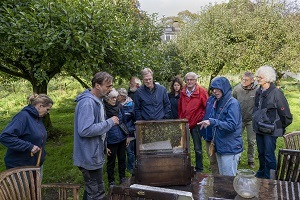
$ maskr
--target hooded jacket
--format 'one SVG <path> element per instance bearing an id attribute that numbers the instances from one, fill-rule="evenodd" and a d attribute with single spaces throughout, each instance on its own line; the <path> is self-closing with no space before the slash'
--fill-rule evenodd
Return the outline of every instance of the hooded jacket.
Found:
<path id="1" fill-rule="evenodd" d="M 103 100 L 96 97 L 87 89 L 76 97 L 77 104 L 75 109 L 74 130 L 74 146 L 73 155 L 74 165 L 80 167 L 84 168 L 88 170 L 94 170 L 102 168 L 105 162 L 105 157 L 104 153 L 106 150 L 105 142 L 106 134 L 111 128 L 115 124 L 111 118 L 106 120 L 105 115 L 104 109 Z"/>
<path id="2" fill-rule="evenodd" d="M 183 119 L 184 118 L 188 119 L 189 128 L 191 129 L 195 127 L 196 127 L 197 123 L 201 121 L 202 121 L 205 112 L 205 108 L 206 102 L 208 98 L 208 95 L 207 90 L 197 84 L 195 90 L 189 98 L 187 94 L 186 93 L 186 85 L 185 85 L 180 93 L 180 97 L 178 107 L 178 115 L 179 119 Z"/>
<path id="3" fill-rule="evenodd" d="M 214 138 L 216 150 L 219 154 L 237 154 L 243 151 L 242 128 L 242 120 L 240 104 L 236 99 L 232 97 L 232 91 L 231 86 L 227 78 L 223 77 L 216 77 L 212 82 L 210 88 L 211 90 L 215 88 L 222 90 L 222 97 L 218 100 L 214 95 L 210 96 L 207 102 L 206 107 L 204 120 L 210 120 L 210 126 L 201 130 L 202 135 L 206 141 L 212 141 L 214 130 L 215 132 L 215 138 Z"/>
<path id="4" fill-rule="evenodd" d="M 255 94 L 258 87 L 256 80 L 248 90 L 248 88 L 244 88 L 241 83 L 234 87 L 233 92 L 233 97 L 237 99 L 240 102 L 242 114 L 242 119 L 244 123 L 251 121 L 252 121 L 252 115 L 254 106 L 255 98 Z"/>
<path id="5" fill-rule="evenodd" d="M 40 164 L 42 165 L 44 161 L 46 153 L 44 149 L 47 137 L 47 133 L 44 125 L 42 120 L 39 116 L 37 109 L 33 105 L 28 105 L 22 109 L 19 113 L 14 116 L 12 120 L 3 131 L 0 137 L 0 141 L 3 145 L 7 147 L 7 151 L 4 159 L 5 163 L 7 169 L 16 167 L 21 166 L 25 166 L 30 165 L 35 166 L 37 162 L 39 153 L 35 153 L 34 156 L 31 156 L 31 151 L 34 145 L 42 148 L 42 152 Z"/>
<path id="6" fill-rule="evenodd" d="M 134 103 L 132 99 L 129 96 L 125 99 L 127 100 L 123 103 L 122 104 L 122 109 L 124 113 L 124 120 L 123 120 L 126 124 L 130 133 L 129 136 L 134 138 L 135 136 L 134 132 L 135 130 L 135 126 L 134 121 L 135 123 L 134 107 Z"/>

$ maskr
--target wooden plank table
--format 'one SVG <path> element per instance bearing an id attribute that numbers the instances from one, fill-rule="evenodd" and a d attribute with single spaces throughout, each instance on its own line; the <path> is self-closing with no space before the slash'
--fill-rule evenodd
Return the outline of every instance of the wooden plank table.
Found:
<path id="1" fill-rule="evenodd" d="M 242 199 L 235 191 L 233 187 L 233 183 L 234 177 L 230 176 L 226 176 L 206 174 L 197 173 L 192 179 L 191 184 L 186 186 L 164 186 L 164 188 L 168 188 L 186 191 L 192 192 L 194 200 L 200 200 L 229 199 Z M 265 179 L 258 179 L 259 185 L 259 196 L 251 199 L 274 200 L 300 200 L 300 182 L 291 182 L 275 180 Z M 124 186 L 129 186 L 134 183 L 134 176 L 126 182 Z"/>

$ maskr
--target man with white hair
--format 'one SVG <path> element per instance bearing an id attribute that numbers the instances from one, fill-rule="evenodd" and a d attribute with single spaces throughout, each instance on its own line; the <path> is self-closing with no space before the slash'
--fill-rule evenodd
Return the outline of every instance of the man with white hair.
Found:
<path id="1" fill-rule="evenodd" d="M 166 119 L 170 118 L 171 106 L 167 93 L 167 91 L 165 87 L 161 85 L 154 83 L 152 70 L 148 68 L 142 69 L 143 84 L 136 92 L 134 98 L 134 104 L 136 120 L 153 120 Z"/>
<path id="2" fill-rule="evenodd" d="M 134 76 L 130 79 L 130 83 L 128 91 L 128 97 L 130 97 L 133 101 L 134 97 L 134 94 L 136 91 L 141 85 L 141 81 L 138 77 Z"/>
<path id="3" fill-rule="evenodd" d="M 190 132 L 193 139 L 195 155 L 196 159 L 196 164 L 195 168 L 196 172 L 203 172 L 203 161 L 202 148 L 201 135 L 198 128 L 197 123 L 201 121 L 204 116 L 206 103 L 208 96 L 207 90 L 200 86 L 197 82 L 198 75 L 193 72 L 188 72 L 185 76 L 185 80 L 186 84 L 183 88 L 180 94 L 178 109 L 178 115 L 180 119 L 186 118 L 188 121 Z"/>

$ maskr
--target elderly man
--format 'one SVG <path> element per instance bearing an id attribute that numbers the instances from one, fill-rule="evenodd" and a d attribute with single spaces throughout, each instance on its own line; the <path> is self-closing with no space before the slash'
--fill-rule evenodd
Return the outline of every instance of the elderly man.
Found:
<path id="1" fill-rule="evenodd" d="M 254 106 L 255 94 L 258 87 L 258 83 L 254 81 L 254 77 L 253 73 L 249 72 L 245 72 L 243 76 L 242 81 L 241 83 L 234 87 L 233 93 L 233 97 L 234 97 L 240 102 L 242 114 L 242 119 L 243 123 L 242 128 L 243 131 L 246 127 L 247 132 L 248 150 L 247 152 L 248 162 L 249 167 L 254 168 L 255 147 L 256 135 L 254 131 L 253 132 L 252 121 L 252 114 Z"/>
<path id="2" fill-rule="evenodd" d="M 167 93 L 166 88 L 161 85 L 154 83 L 153 78 L 153 73 L 151 69 L 147 68 L 142 70 L 143 84 L 136 92 L 134 98 L 134 105 L 136 120 L 153 120 L 166 119 L 170 118 L 171 107 L 169 99 Z"/>
<path id="3" fill-rule="evenodd" d="M 128 91 L 128 97 L 129 97 L 133 100 L 134 98 L 134 94 L 136 91 L 141 85 L 141 80 L 137 77 L 133 76 L 130 80 L 130 83 Z"/>
<path id="4" fill-rule="evenodd" d="M 206 102 L 208 98 L 208 94 L 206 90 L 197 83 L 198 75 L 193 72 L 188 72 L 185 76 L 185 80 L 186 84 L 180 94 L 178 109 L 178 115 L 180 119 L 187 118 L 189 126 L 191 135 L 193 140 L 196 160 L 196 166 L 195 168 L 196 172 L 203 172 L 203 161 L 202 148 L 201 135 L 197 126 L 198 122 L 202 121 L 205 111 Z"/>

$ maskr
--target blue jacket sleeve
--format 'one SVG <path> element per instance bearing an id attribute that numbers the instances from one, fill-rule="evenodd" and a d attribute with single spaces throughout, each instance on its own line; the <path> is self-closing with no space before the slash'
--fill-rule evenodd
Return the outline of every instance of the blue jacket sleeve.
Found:
<path id="1" fill-rule="evenodd" d="M 140 98 L 138 92 L 139 91 L 136 91 L 134 97 L 134 105 L 135 119 L 138 120 L 142 120 L 141 109 L 141 105 Z"/>
<path id="2" fill-rule="evenodd" d="M 6 128 L 5 128 L 0 136 L 0 142 L 5 146 L 10 149 L 17 151 L 24 151 L 28 150 L 30 151 L 33 147 L 34 146 L 31 142 L 20 139 L 20 138 L 24 132 L 25 128 L 24 122 L 23 124 L 21 120 L 15 119 L 13 120 L 12 120 Z"/>
<path id="3" fill-rule="evenodd" d="M 166 90 L 164 87 L 164 91 L 163 96 L 164 94 L 163 100 L 164 108 L 164 112 L 165 116 L 164 114 L 164 119 L 170 119 L 171 117 L 171 104 Z"/>

